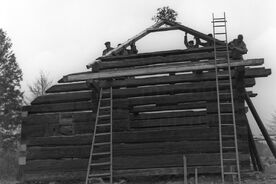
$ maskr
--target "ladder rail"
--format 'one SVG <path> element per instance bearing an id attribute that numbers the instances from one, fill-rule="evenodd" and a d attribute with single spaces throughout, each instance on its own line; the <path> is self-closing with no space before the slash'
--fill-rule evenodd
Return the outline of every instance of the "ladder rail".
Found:
<path id="1" fill-rule="evenodd" d="M 218 77 L 217 78 L 218 74 L 217 59 L 217 52 L 215 39 L 215 22 L 216 21 L 212 21 L 213 25 L 213 29 L 214 37 L 213 35 L 214 43 L 214 50 L 215 62 L 215 66 L 216 82 L 217 98 L 218 117 L 219 125 L 219 135 L 221 135 L 221 121 L 220 100 L 219 90 Z M 224 181 L 224 172 L 223 161 L 222 140 L 222 136 L 219 136 L 220 152 L 220 162 L 222 167 L 221 168 L 221 173 L 222 181 Z M 214 20 L 214 12 L 212 15 L 213 20 Z"/>
<path id="2" fill-rule="evenodd" d="M 89 177 L 91 169 L 91 164 L 90 166 L 92 159 L 92 155 L 94 147 L 96 134 L 96 129 L 98 121 L 98 119 L 100 108 L 100 104 L 102 97 L 102 95 L 100 95 L 98 103 L 96 118 L 95 124 L 94 126 L 93 137 L 91 146 L 89 159 L 87 173 L 86 177 L 86 181 L 85 184 L 89 184 Z M 100 94 L 102 94 L 102 89 L 101 87 Z"/>
<path id="3" fill-rule="evenodd" d="M 238 175 L 238 179 L 239 183 L 241 181 L 240 170 L 239 158 L 238 145 L 237 137 L 236 120 L 235 111 L 234 100 L 232 82 L 231 71 L 230 62 L 229 49 L 227 45 L 226 46 L 227 55 L 228 65 L 228 69 L 230 85 L 231 98 L 232 108 L 233 127 L 234 131 L 234 136 L 235 146 L 236 162 Z M 225 25 L 226 40 L 226 44 L 228 43 L 227 28 Z M 224 13 L 224 18 L 226 18 L 225 11 Z"/>
<path id="4" fill-rule="evenodd" d="M 113 184 L 113 94 L 112 85 L 110 88 L 110 99 L 111 97 L 110 106 L 110 133 L 111 131 L 110 140 L 110 164 L 111 162 L 110 167 L 110 184 Z"/>
<path id="5" fill-rule="evenodd" d="M 113 101 L 112 86 L 109 88 L 104 88 L 106 89 L 101 88 L 100 91 L 99 99 L 96 116 L 95 125 L 92 143 L 91 146 L 88 166 L 85 184 L 90 184 L 93 179 L 99 180 L 98 179 L 102 180 L 104 177 L 107 181 L 107 177 L 109 179 L 109 183 L 112 184 L 113 182 L 113 140 L 112 136 L 113 130 L 112 124 L 113 124 L 112 120 L 113 114 Z M 106 146 L 108 145 L 109 151 L 94 152 L 95 146 Z M 99 156 L 103 156 L 108 159 L 109 159 L 109 161 L 99 162 L 94 162 L 94 161 L 98 160 L 93 158 Z M 104 117 L 107 117 L 106 120 L 109 119 L 109 123 L 100 123 L 99 125 L 99 121 Z M 102 173 L 102 170 L 100 173 L 96 173 L 102 169 L 96 169 L 100 166 L 102 166 L 106 167 L 106 172 Z M 108 142 L 105 138 L 103 141 L 97 142 L 96 139 L 101 140 L 101 138 L 96 138 L 98 137 L 102 137 L 103 136 L 108 136 Z M 110 113 L 105 115 L 101 114 L 101 111 L 105 113 L 107 109 Z M 109 129 L 105 130 L 101 130 L 101 127 L 109 127 Z M 101 102 L 109 100 L 109 102 L 108 106 L 107 104 Z M 105 94 L 109 94 L 108 98 Z M 108 92 L 103 91 L 108 89 Z"/>
<path id="6" fill-rule="evenodd" d="M 238 183 L 240 184 L 241 182 L 240 172 L 239 157 L 238 146 L 237 135 L 236 124 L 235 111 L 234 100 L 232 82 L 229 51 L 228 44 L 227 30 L 226 21 L 226 16 L 224 11 L 224 15 L 223 18 L 219 18 L 219 22 L 218 19 L 214 17 L 214 13 L 212 14 L 213 22 L 212 20 L 213 26 L 214 41 L 216 39 L 216 35 L 223 35 L 225 36 L 225 40 L 226 56 L 228 67 L 227 66 L 230 92 L 232 117 L 232 124 L 228 124 L 232 126 L 233 126 L 234 139 L 234 143 L 235 147 L 234 146 L 235 154 L 235 159 L 230 159 L 232 160 L 236 160 L 236 167 L 237 171 L 235 172 L 225 172 L 224 167 L 224 161 L 230 160 L 228 159 L 224 159 L 224 156 L 223 137 L 222 126 L 227 124 L 222 124 L 222 120 L 221 105 L 225 104 L 221 102 L 220 95 L 219 80 L 218 76 L 217 57 L 217 50 L 215 41 L 214 43 L 214 48 L 215 66 L 216 82 L 217 94 L 218 116 L 219 127 L 220 155 L 221 170 L 222 184 L 224 184 L 225 180 L 225 175 L 230 174 L 235 175 L 233 174 L 237 174 L 238 178 Z M 218 34 L 216 31 L 216 27 L 220 27 L 224 28 L 224 33 L 221 29 Z M 219 26 L 216 25 L 216 23 L 219 23 Z M 224 22 L 224 25 L 220 24 Z"/>

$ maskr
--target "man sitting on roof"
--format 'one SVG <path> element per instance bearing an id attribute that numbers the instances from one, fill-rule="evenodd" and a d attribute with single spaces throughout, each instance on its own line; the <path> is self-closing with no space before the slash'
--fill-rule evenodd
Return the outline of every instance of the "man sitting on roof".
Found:
<path id="1" fill-rule="evenodd" d="M 210 41 L 205 42 L 201 42 L 200 38 L 199 40 L 198 38 L 199 44 L 200 45 L 202 45 L 204 47 L 209 47 L 215 45 L 213 43 L 215 42 L 208 40 Z M 206 36 L 208 36 L 212 38 L 213 38 L 213 36 L 211 33 Z"/>
<path id="2" fill-rule="evenodd" d="M 136 47 L 135 42 L 132 42 L 130 45 L 130 49 L 125 49 L 127 48 L 123 47 L 121 49 L 117 54 L 118 55 L 126 55 L 137 54 L 138 52 L 137 48 Z M 122 44 L 118 44 L 118 48 L 120 45 Z"/>
<path id="3" fill-rule="evenodd" d="M 196 43 L 195 45 L 193 40 L 190 40 L 188 43 L 187 38 L 187 33 L 186 31 L 184 39 L 184 43 L 188 50 L 189 49 L 194 48 L 198 48 L 199 46 L 199 41 L 200 43 L 199 38 L 195 37 L 196 41 Z"/>
<path id="4" fill-rule="evenodd" d="M 105 55 L 110 51 L 114 49 L 113 47 L 112 49 L 110 42 L 108 41 L 106 42 L 105 43 L 106 49 L 104 50 L 103 51 L 102 55 L 104 56 Z"/>
<path id="5" fill-rule="evenodd" d="M 242 61 L 243 57 L 242 55 L 247 53 L 248 51 L 246 47 L 246 45 L 243 40 L 243 35 L 239 34 L 237 39 L 235 39 L 228 44 L 230 50 L 232 50 L 231 56 L 229 56 L 233 59 L 238 60 L 236 59 L 241 59 Z"/>

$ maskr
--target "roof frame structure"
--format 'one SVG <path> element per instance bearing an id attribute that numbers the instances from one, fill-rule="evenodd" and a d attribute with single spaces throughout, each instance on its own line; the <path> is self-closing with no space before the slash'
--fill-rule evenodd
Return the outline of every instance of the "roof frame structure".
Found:
<path id="1" fill-rule="evenodd" d="M 144 30 L 138 34 L 129 39 L 125 42 L 123 43 L 119 46 L 110 51 L 103 56 L 98 58 L 96 61 L 99 61 L 103 58 L 108 57 L 115 53 L 118 53 L 122 49 L 127 47 L 131 45 L 131 43 L 135 42 L 139 40 L 144 37 L 150 33 L 155 32 L 167 31 L 174 30 L 178 30 L 189 33 L 190 34 L 203 40 L 208 41 L 214 41 L 214 38 L 209 36 L 205 34 L 185 26 L 179 23 L 166 20 L 161 20 L 148 28 Z M 221 41 L 216 39 L 215 41 L 217 45 L 221 45 L 224 43 Z M 92 65 L 95 61 L 93 62 L 88 64 L 87 67 L 87 68 L 91 68 Z M 169 27 L 161 28 L 159 27 L 163 26 L 164 25 L 170 26 Z"/>

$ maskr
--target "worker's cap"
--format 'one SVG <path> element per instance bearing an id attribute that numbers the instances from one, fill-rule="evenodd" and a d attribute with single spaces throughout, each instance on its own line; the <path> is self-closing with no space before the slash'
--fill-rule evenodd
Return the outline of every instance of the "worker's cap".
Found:
<path id="1" fill-rule="evenodd" d="M 104 45 L 107 45 L 111 43 L 108 41 L 104 43 L 106 44 Z"/>

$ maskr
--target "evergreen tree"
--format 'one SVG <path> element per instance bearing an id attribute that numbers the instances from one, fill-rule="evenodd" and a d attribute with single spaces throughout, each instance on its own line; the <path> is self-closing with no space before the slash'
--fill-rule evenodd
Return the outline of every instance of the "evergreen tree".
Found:
<path id="1" fill-rule="evenodd" d="M 20 113 L 23 97 L 23 95 L 21 91 L 21 87 L 20 83 L 22 80 L 22 72 L 17 63 L 15 55 L 11 49 L 12 45 L 10 38 L 8 38 L 5 32 L 0 28 L 0 144 L 4 148 L 13 148 L 16 144 L 19 137 L 20 131 L 20 127 L 21 117 Z"/>
<path id="2" fill-rule="evenodd" d="M 157 22 L 163 20 L 167 20 L 175 22 L 178 15 L 178 13 L 174 10 L 167 6 L 166 7 L 160 8 L 157 9 L 157 12 L 155 16 L 153 17 L 152 18 L 153 21 Z"/>

